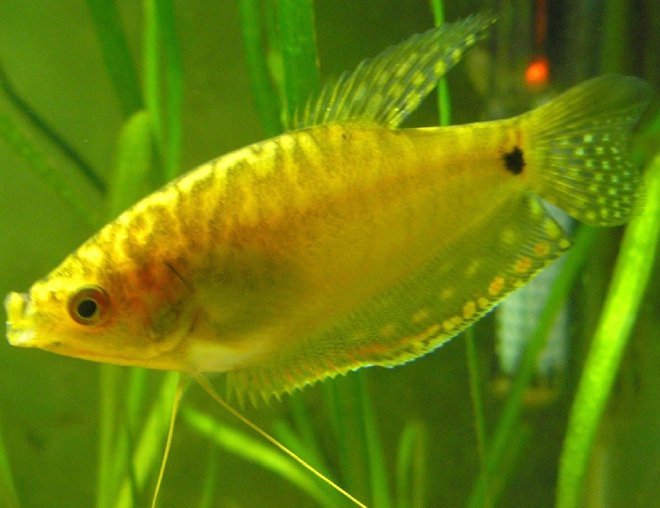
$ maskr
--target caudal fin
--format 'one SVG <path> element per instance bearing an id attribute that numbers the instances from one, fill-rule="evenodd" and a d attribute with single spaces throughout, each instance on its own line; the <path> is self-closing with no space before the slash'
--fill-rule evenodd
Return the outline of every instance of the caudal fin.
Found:
<path id="1" fill-rule="evenodd" d="M 628 148 L 630 131 L 650 101 L 651 88 L 646 82 L 634 77 L 611 75 L 593 79 L 573 88 L 546 104 L 526 114 L 522 118 L 528 143 L 526 159 L 530 184 L 536 193 L 564 210 L 573 217 L 587 224 L 602 226 L 611 226 L 626 223 L 640 205 L 640 173 L 629 160 Z"/>

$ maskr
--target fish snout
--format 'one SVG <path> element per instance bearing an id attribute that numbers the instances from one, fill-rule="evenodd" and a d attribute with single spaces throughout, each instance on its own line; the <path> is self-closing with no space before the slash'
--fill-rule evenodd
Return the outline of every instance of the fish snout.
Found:
<path id="1" fill-rule="evenodd" d="M 7 337 L 10 344 L 14 346 L 29 347 L 34 346 L 35 336 L 35 332 L 31 323 L 31 306 L 29 293 L 21 293 L 11 292 L 6 297 L 4 301 L 7 317 Z"/>

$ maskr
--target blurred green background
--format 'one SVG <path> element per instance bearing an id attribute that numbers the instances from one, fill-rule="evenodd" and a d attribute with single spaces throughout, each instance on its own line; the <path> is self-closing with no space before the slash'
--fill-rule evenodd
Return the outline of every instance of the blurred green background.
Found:
<path id="1" fill-rule="evenodd" d="M 359 445 L 350 449 L 356 457 L 339 457 L 330 423 L 329 384 L 347 407 L 344 417 L 351 435 L 352 411 L 359 413 L 362 382 L 372 403 L 385 469 L 393 482 L 400 437 L 404 428 L 418 429 L 425 459 L 423 506 L 465 506 L 480 468 L 464 340 L 458 339 L 426 357 L 398 369 L 368 369 L 358 382 L 354 375 L 315 386 L 297 395 L 307 408 L 308 422 L 302 427 L 290 398 L 245 412 L 267 430 L 277 430 L 276 421 L 313 434 L 333 471 L 346 464 L 340 478 L 355 495 L 370 496 L 368 470 Z M 534 42 L 534 12 L 540 2 L 446 2 L 446 19 L 455 20 L 488 7 L 505 14 L 493 39 L 447 76 L 454 124 L 527 109 L 542 95 L 561 90 L 603 70 L 633 73 L 658 85 L 659 14 L 652 1 L 635 3 L 635 10 L 617 2 L 558 3 L 549 12 L 549 34 L 543 50 L 552 61 L 551 86 L 541 94 L 525 91 L 520 72 L 540 48 Z M 32 350 L 16 349 L 3 342 L 0 346 L 0 432 L 20 507 L 92 506 L 96 503 L 99 426 L 99 365 Z M 29 105 L 67 140 L 107 183 L 113 176 L 119 131 L 126 117 L 109 79 L 87 2 L 68 0 L 53 2 L 3 0 L 0 6 L 0 61 L 12 84 Z M 174 17 L 183 68 L 182 170 L 265 137 L 251 90 L 243 44 L 241 20 L 237 1 L 188 0 L 174 2 Z M 657 482 L 660 472 L 660 273 L 656 264 L 606 415 L 601 424 L 587 483 L 588 506 L 660 506 Z M 599 234 L 590 264 L 576 283 L 577 310 L 568 330 L 573 340 L 562 383 L 553 384 L 551 399 L 525 407 L 522 418 L 520 448 L 506 464 L 506 485 L 496 506 L 553 506 L 559 456 L 571 400 L 616 255 L 620 230 Z M 0 138 L 0 294 L 28 288 L 92 233 L 94 228 L 44 182 L 7 142 Z M 177 427 L 160 506 L 197 506 L 212 477 L 216 494 L 207 506 L 316 506 L 316 502 L 281 477 L 217 448 L 182 420 Z M 394 43 L 434 25 L 428 1 L 336 0 L 313 3 L 321 76 L 329 79 Z M 4 92 L 0 94 L 0 111 L 31 140 L 81 203 L 103 215 L 107 212 L 101 196 L 26 118 Z M 504 397 L 494 388 L 503 375 L 498 371 L 492 318 L 487 318 L 476 326 L 477 359 L 485 414 L 486 436 L 493 430 Z M 116 1 L 135 63 L 141 60 L 144 16 L 142 2 Z M 194 386 L 187 393 L 183 405 L 200 408 L 233 425 L 238 425 Z M 429 126 L 438 120 L 432 98 L 410 122 Z M 658 148 L 656 135 L 641 140 L 637 158 L 642 165 Z M 146 383 L 145 408 L 152 403 L 163 373 L 152 373 Z M 145 505 L 152 489 L 150 482 L 136 504 Z"/>

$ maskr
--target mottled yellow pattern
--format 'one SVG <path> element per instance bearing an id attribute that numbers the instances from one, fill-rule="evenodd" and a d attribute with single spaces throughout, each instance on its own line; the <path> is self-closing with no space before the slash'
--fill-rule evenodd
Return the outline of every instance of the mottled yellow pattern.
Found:
<path id="1" fill-rule="evenodd" d="M 369 365 L 395 366 L 431 351 L 475 321 L 570 246 L 561 229 L 548 215 L 536 196 L 548 199 L 582 221 L 597 225 L 623 224 L 637 207 L 638 174 L 626 158 L 627 132 L 648 101 L 648 87 L 638 79 L 612 76 L 589 81 L 536 110 L 512 119 L 447 128 L 395 129 L 469 46 L 482 39 L 493 20 L 483 15 L 416 36 L 374 58 L 327 88 L 299 117 L 298 129 L 210 161 L 142 200 L 96 234 L 26 294 L 11 293 L 7 299 L 9 342 L 101 362 L 194 372 L 224 371 L 235 392 L 255 398 L 280 394 L 324 378 Z"/>

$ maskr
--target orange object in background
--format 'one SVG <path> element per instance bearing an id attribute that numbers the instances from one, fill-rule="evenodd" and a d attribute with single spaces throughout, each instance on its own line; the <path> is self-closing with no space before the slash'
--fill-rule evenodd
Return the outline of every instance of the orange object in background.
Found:
<path id="1" fill-rule="evenodd" d="M 530 62 L 525 71 L 525 82 L 528 88 L 534 89 L 543 88 L 548 85 L 549 81 L 550 72 L 549 68 L 550 66 L 548 58 L 544 56 L 537 56 Z"/>

